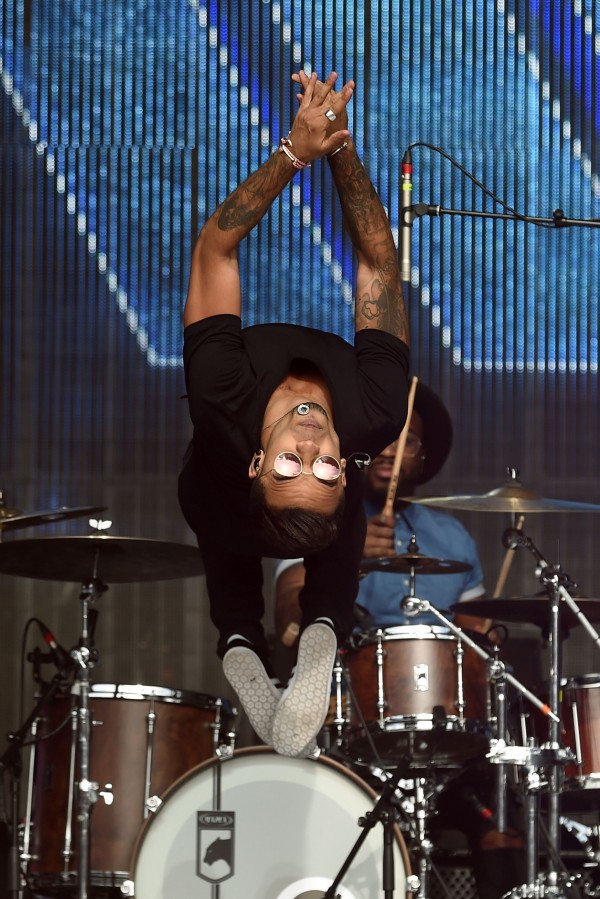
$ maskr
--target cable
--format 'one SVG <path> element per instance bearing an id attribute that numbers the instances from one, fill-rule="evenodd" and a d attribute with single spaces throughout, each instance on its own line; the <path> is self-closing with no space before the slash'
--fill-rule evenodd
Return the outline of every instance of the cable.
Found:
<path id="1" fill-rule="evenodd" d="M 460 163 L 440 147 L 423 141 L 418 141 L 409 145 L 409 150 L 418 147 L 424 147 L 438 153 L 457 168 L 481 190 L 496 203 L 499 204 L 516 219 L 520 221 L 527 222 L 531 222 L 531 216 L 520 213 L 502 199 L 498 197 Z M 538 224 L 548 228 L 554 228 L 559 224 L 555 221 L 554 223 L 546 222 L 538 222 Z"/>

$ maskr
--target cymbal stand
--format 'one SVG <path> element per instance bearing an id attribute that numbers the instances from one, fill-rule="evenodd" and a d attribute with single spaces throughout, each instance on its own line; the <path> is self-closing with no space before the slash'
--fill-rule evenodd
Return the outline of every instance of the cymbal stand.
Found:
<path id="1" fill-rule="evenodd" d="M 552 897 L 552 899 L 568 899 L 565 889 L 566 885 L 560 884 L 557 873 L 552 879 L 548 873 L 545 883 L 538 873 L 540 794 L 550 782 L 545 778 L 544 771 L 550 769 L 552 773 L 557 766 L 567 764 L 572 760 L 568 750 L 530 746 L 505 746 L 499 740 L 488 757 L 493 764 L 518 766 L 526 771 L 526 833 L 527 883 L 516 887 L 508 892 L 502 899 L 540 899 L 540 897 Z M 575 896 L 571 890 L 571 899 Z"/>
<path id="2" fill-rule="evenodd" d="M 556 862 L 559 857 L 560 823 L 560 807 L 559 803 L 563 772 L 559 766 L 565 763 L 563 750 L 561 750 L 558 712 L 559 708 L 559 694 L 561 678 L 561 658 L 560 599 L 564 599 L 591 634 L 597 645 L 600 645 L 600 637 L 585 617 L 568 592 L 565 585 L 571 581 L 561 570 L 559 565 L 550 565 L 526 534 L 518 528 L 508 528 L 502 536 L 504 547 L 515 550 L 521 547 L 527 548 L 535 558 L 537 565 L 537 576 L 548 591 L 550 600 L 550 614 L 549 641 L 550 651 L 549 704 L 552 713 L 549 724 L 549 747 L 553 753 L 553 759 L 551 763 L 549 799 L 549 821 L 548 836 L 549 848 L 546 879 L 550 890 L 557 890 L 559 877 Z"/>
<path id="3" fill-rule="evenodd" d="M 506 666 L 496 656 L 486 662 L 489 683 L 494 683 L 495 689 L 496 731 L 496 737 L 506 741 L 508 732 L 506 690 Z M 498 763 L 496 770 L 496 828 L 501 834 L 507 831 L 507 785 L 506 764 Z"/>
<path id="4" fill-rule="evenodd" d="M 94 667 L 97 660 L 97 653 L 93 645 L 93 629 L 98 612 L 92 616 L 91 604 L 108 589 L 96 576 L 98 549 L 94 566 L 94 576 L 90 581 L 82 583 L 80 596 L 81 606 L 81 633 L 78 646 L 71 652 L 79 667 L 73 692 L 78 695 L 77 725 L 77 741 L 79 750 L 77 807 L 78 837 L 78 884 L 77 899 L 88 899 L 90 883 L 90 823 L 91 809 L 98 798 L 98 784 L 89 780 L 90 768 L 91 715 L 89 702 L 90 688 L 90 669 Z"/>

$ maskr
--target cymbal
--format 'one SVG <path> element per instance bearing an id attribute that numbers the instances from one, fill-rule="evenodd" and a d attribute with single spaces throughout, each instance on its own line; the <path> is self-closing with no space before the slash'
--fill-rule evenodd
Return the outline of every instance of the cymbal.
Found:
<path id="1" fill-rule="evenodd" d="M 548 594 L 540 594 L 536 596 L 501 597 L 482 600 L 469 600 L 454 604 L 450 609 L 455 613 L 471 615 L 501 621 L 532 623 L 543 629 L 548 629 L 550 625 L 550 600 Z M 586 617 L 593 622 L 600 622 L 600 599 L 573 596 L 575 602 Z M 560 606 L 560 620 L 562 629 L 570 629 L 580 624 L 579 619 L 567 604 L 561 599 Z"/>
<path id="2" fill-rule="evenodd" d="M 127 538 L 105 535 L 63 536 L 14 541 L 0 545 L 0 573 L 49 580 L 83 582 L 95 577 L 107 583 L 129 583 L 193 577 L 203 573 L 202 557 L 197 547 L 149 539 Z"/>
<path id="3" fill-rule="evenodd" d="M 0 514 L 0 532 L 25 528 L 74 518 L 105 511 L 107 507 L 82 506 L 80 507 L 61 507 L 55 510 L 41 511 L 30 513 L 22 513 L 18 510 L 14 510 L 14 515 L 6 514 L 9 510 L 4 509 L 4 514 Z"/>
<path id="4" fill-rule="evenodd" d="M 418 553 L 406 553 L 406 554 L 387 557 L 385 556 L 361 560 L 360 572 L 363 576 L 372 572 L 378 571 L 402 574 L 410 574 L 412 570 L 416 574 L 427 574 L 432 575 L 465 572 L 472 569 L 472 565 L 460 561 L 439 559 L 425 556 Z"/>
<path id="5" fill-rule="evenodd" d="M 14 508 L 7 507 L 0 503 L 0 528 L 4 519 L 8 519 L 23 514 L 22 510 Z"/>
<path id="6" fill-rule="evenodd" d="M 484 511 L 518 513 L 557 512 L 600 512 L 600 505 L 562 500 L 543 498 L 533 491 L 525 489 L 518 478 L 511 477 L 504 485 L 482 495 L 458 495 L 442 497 L 409 497 L 401 499 L 407 502 L 450 509 L 469 511 Z"/>

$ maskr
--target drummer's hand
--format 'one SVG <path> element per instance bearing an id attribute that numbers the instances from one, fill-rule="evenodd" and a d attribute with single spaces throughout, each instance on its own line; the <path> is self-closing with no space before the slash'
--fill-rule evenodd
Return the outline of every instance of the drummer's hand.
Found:
<path id="1" fill-rule="evenodd" d="M 374 558 L 384 556 L 395 556 L 395 538 L 394 531 L 395 519 L 393 515 L 386 515 L 381 513 L 368 519 L 367 524 L 367 529 L 363 557 L 366 558 Z"/>

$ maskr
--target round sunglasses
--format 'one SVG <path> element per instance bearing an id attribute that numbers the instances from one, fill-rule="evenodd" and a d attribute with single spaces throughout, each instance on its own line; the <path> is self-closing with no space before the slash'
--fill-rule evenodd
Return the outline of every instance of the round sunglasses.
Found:
<path id="1" fill-rule="evenodd" d="M 325 481 L 334 481 L 338 479 L 342 473 L 341 464 L 338 460 L 329 455 L 322 455 L 315 459 L 311 467 L 311 471 L 304 471 L 302 460 L 296 453 L 290 452 L 281 452 L 275 457 L 272 471 L 274 471 L 282 477 L 287 478 L 293 478 L 297 477 L 301 474 L 308 474 L 312 473 L 317 479 Z"/>

